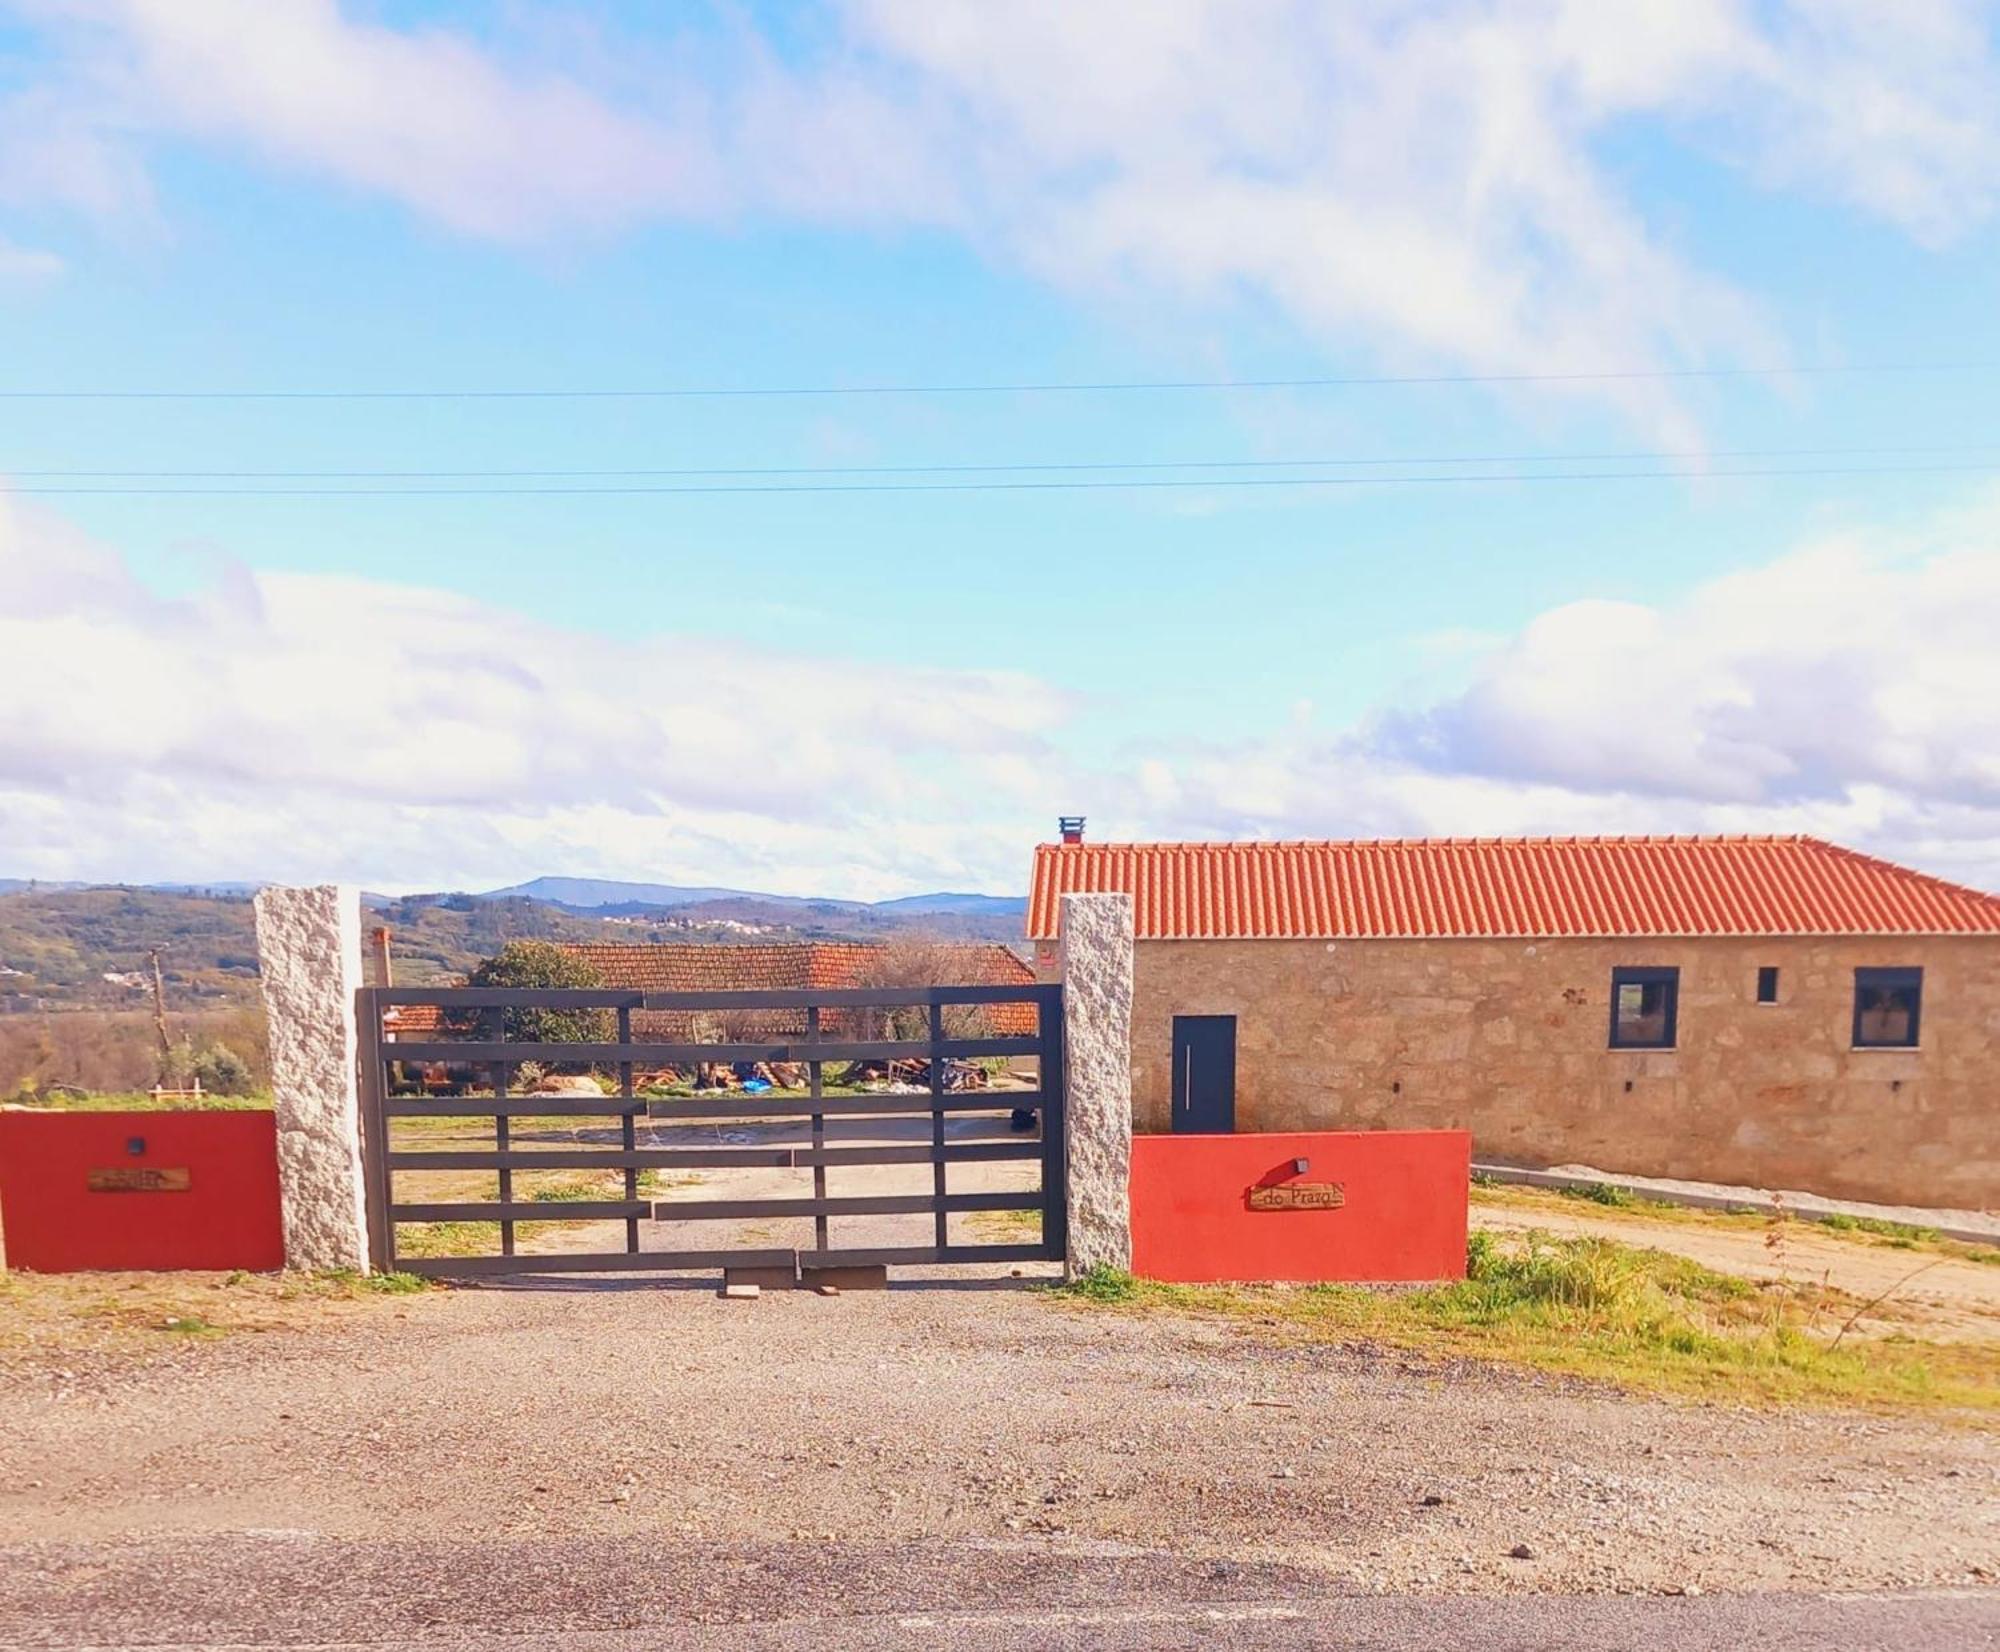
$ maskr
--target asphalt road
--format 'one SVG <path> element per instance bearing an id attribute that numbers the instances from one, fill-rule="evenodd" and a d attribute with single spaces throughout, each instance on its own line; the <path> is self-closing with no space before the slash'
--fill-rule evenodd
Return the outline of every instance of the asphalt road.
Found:
<path id="1" fill-rule="evenodd" d="M 178 1651 L 195 1648 L 369 1649 L 373 1652 L 656 1652 L 1037 1652 L 1041 1649 L 1423 1649 L 1510 1652 L 1574 1647 L 1596 1652 L 1852 1652 L 2000 1648 L 2000 1591 L 1751 1594 L 1691 1597 L 1329 1594 L 1321 1576 L 1281 1567 L 1193 1561 L 1155 1553 L 1034 1553 L 962 1544 L 882 1546 L 799 1544 L 723 1548 L 572 1540 L 544 1543 L 361 1543 L 272 1534 L 0 1546 L 0 1648 Z"/>

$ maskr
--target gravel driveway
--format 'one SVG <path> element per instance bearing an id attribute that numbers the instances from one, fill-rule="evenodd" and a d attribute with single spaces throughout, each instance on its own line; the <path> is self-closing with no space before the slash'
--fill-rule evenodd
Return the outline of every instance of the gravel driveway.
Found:
<path id="1" fill-rule="evenodd" d="M 683 1554 L 804 1545 L 985 1556 L 982 1566 L 1165 1567 L 1211 1579 L 1264 1567 L 1341 1591 L 1640 1591 L 1979 1586 L 2000 1572 L 2000 1464 L 1992 1435 L 1949 1423 L 1818 1412 L 1768 1413 L 1627 1398 L 1563 1381 L 1366 1349 L 1273 1344 L 1248 1328 L 1074 1306 L 1004 1280 L 831 1297 L 779 1292 L 748 1303 L 622 1277 L 370 1299 L 297 1327 L 204 1340 L 162 1336 L 143 1353 L 30 1348 L 0 1364 L 0 1545 L 49 1544 L 109 1591 L 124 1546 L 215 1537 L 284 1546 L 515 1545 L 612 1540 Z M 0 1546 L 0 1624 L 20 1623 L 52 1576 L 34 1549 Z"/>

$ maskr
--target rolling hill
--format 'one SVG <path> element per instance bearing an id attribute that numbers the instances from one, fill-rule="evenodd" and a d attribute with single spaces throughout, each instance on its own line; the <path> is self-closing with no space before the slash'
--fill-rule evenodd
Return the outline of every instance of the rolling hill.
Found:
<path id="1" fill-rule="evenodd" d="M 631 943 L 929 939 L 1020 941 L 1025 903 L 1015 898 L 950 894 L 918 896 L 872 904 L 688 887 L 549 878 L 518 887 L 545 891 L 540 897 L 508 891 L 367 897 L 365 923 L 390 927 L 399 983 L 417 985 L 455 979 L 512 938 Z M 169 1007 L 180 1012 L 255 1004 L 257 973 L 250 885 L 182 887 L 67 886 L 18 881 L 0 888 L 0 1013 L 45 1009 L 141 1009 L 150 1002 L 150 948 L 159 947 Z"/>

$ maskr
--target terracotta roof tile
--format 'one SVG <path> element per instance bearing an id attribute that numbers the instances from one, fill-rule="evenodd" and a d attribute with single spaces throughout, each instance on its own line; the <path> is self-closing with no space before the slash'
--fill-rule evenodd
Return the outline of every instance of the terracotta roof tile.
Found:
<path id="1" fill-rule="evenodd" d="M 2000 898 L 1808 837 L 1719 836 L 1043 845 L 1036 852 L 1028 917 L 1030 939 L 1055 939 L 1062 893 L 1127 891 L 1135 897 L 1135 930 L 1140 938 L 1565 937 L 1755 935 L 2000 934 Z"/>

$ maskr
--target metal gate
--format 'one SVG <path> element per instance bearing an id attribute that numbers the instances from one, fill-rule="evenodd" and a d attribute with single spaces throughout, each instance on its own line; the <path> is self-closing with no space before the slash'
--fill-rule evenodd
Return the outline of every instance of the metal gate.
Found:
<path id="1" fill-rule="evenodd" d="M 818 1267 L 1061 1260 L 1066 1246 L 1060 986 L 981 986 L 657 993 L 613 989 L 368 988 L 357 994 L 370 1239 L 379 1267 L 439 1277 L 523 1272 Z M 658 1246 L 661 1226 L 781 1222 L 800 1227 L 811 1220 L 811 1242 Z M 693 1090 L 641 1086 L 649 1072 L 747 1067 L 806 1077 L 802 1088 Z M 703 1177 L 747 1170 L 810 1171 L 810 1191 L 705 1196 Z M 931 1217 L 925 1243 L 841 1244 L 844 1218 Z M 846 1195 L 828 1186 L 845 1168 L 929 1166 L 922 1188 Z M 1036 1163 L 1038 1186 L 953 1191 L 953 1166 Z M 1038 1212 L 1037 1233 L 969 1238 L 953 1229 L 954 1218 Z M 844 1094 L 828 1081 L 829 1069 L 880 1063 L 890 1083 Z M 570 1074 L 569 1093 L 523 1093 L 522 1064 Z M 616 1234 L 622 1224 L 620 1248 L 562 1248 L 564 1243 Z M 492 1197 L 456 1184 L 467 1172 L 490 1173 Z M 899 1067 L 924 1073 L 921 1090 L 896 1082 Z M 970 1081 L 994 1061 L 1006 1069 L 977 1088 Z M 547 1246 L 535 1224 L 550 1224 L 563 1243 Z"/>

